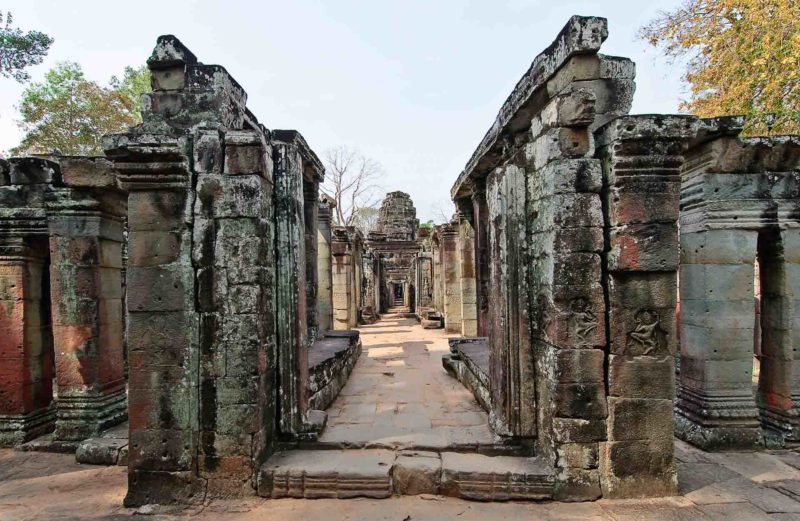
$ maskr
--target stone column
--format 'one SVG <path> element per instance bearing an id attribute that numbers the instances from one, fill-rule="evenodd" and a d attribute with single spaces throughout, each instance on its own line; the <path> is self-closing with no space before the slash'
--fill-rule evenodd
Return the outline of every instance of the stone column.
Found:
<path id="1" fill-rule="evenodd" d="M 693 231 L 685 225 L 680 234 L 681 248 L 680 291 L 681 313 L 681 360 L 680 381 L 676 404 L 676 432 L 679 437 L 705 449 L 726 448 L 752 448 L 761 442 L 761 432 L 752 384 L 754 309 L 753 286 L 757 231 L 714 229 Z"/>
<path id="2" fill-rule="evenodd" d="M 122 286 L 121 282 L 124 202 L 120 193 L 107 185 L 97 199 L 77 189 L 54 190 L 53 202 L 49 203 L 49 224 L 51 257 L 50 272 L 51 302 L 58 396 L 55 434 L 58 440 L 77 441 L 98 435 L 104 430 L 125 420 L 127 415 L 123 351 Z M 90 169 L 100 180 L 104 175 L 113 181 L 107 165 L 102 172 L 98 163 L 85 161 L 85 165 L 62 164 L 62 173 L 67 180 L 73 168 Z"/>
<path id="3" fill-rule="evenodd" d="M 332 283 L 333 305 L 333 330 L 351 330 L 351 305 L 353 301 L 352 292 L 353 287 L 352 278 L 352 257 L 347 229 L 338 227 L 333 230 L 333 238 L 331 246 L 332 256 Z"/>
<path id="4" fill-rule="evenodd" d="M 303 183 L 304 198 L 303 203 L 303 215 L 305 231 L 305 257 L 304 261 L 306 272 L 306 302 L 308 338 L 310 346 L 319 336 L 319 319 L 316 306 L 318 291 L 318 240 L 319 180 L 315 178 L 311 179 L 306 178 Z M 304 177 L 315 177 L 310 168 L 304 168 Z"/>
<path id="5" fill-rule="evenodd" d="M 441 227 L 440 233 L 441 241 L 440 245 L 443 282 L 443 298 L 445 329 L 448 333 L 462 333 L 460 268 L 459 241 L 458 225 L 454 224 L 446 224 Z"/>
<path id="6" fill-rule="evenodd" d="M 444 315 L 444 294 L 443 279 L 441 259 L 441 244 L 440 240 L 441 226 L 436 226 L 434 233 L 435 233 L 433 242 L 432 265 L 433 297 L 433 307 L 440 314 Z"/>
<path id="7" fill-rule="evenodd" d="M 487 230 L 488 224 L 488 208 L 486 202 L 485 182 L 475 182 L 471 198 L 473 205 L 473 220 L 475 243 L 475 266 L 477 322 L 476 335 L 483 337 L 488 336 L 488 325 L 485 319 L 488 313 L 489 301 L 489 290 L 487 286 L 489 278 L 489 254 Z"/>
<path id="8" fill-rule="evenodd" d="M 106 146 L 107 153 L 126 160 L 115 162 L 123 186 L 128 192 L 129 257 L 126 272 L 127 288 L 129 380 L 129 444 L 128 467 L 129 485 L 125 503 L 131 505 L 159 502 L 188 501 L 204 487 L 195 475 L 199 442 L 199 405 L 198 342 L 200 335 L 199 317 L 195 310 L 195 275 L 192 259 L 191 231 L 193 198 L 185 140 L 165 141 L 154 154 L 140 158 L 129 152 L 125 138 L 121 136 Z"/>
<path id="9" fill-rule="evenodd" d="M 461 312 L 462 322 L 461 335 L 467 337 L 474 337 L 478 335 L 477 302 L 475 262 L 475 234 L 472 226 L 466 218 L 462 217 L 459 222 L 459 246 L 461 301 Z"/>
<path id="10" fill-rule="evenodd" d="M 319 323 L 319 330 L 321 335 L 332 328 L 333 317 L 332 284 L 331 226 L 332 210 L 336 205 L 330 198 L 323 196 L 320 201 L 318 212 L 318 260 L 317 264 L 318 276 L 317 303 L 317 311 Z"/>
<path id="11" fill-rule="evenodd" d="M 680 172 L 688 142 L 695 135 L 694 118 L 678 116 L 623 116 L 603 128 L 597 135 L 600 156 L 604 158 L 605 214 L 607 246 L 604 256 L 607 270 L 608 320 L 610 331 L 610 354 L 608 360 L 608 411 L 607 442 L 600 444 L 600 471 L 603 497 L 671 496 L 678 490 L 673 450 L 674 355 L 677 350 L 676 322 L 678 250 L 678 216 L 681 185 Z M 694 280 L 682 280 L 681 288 L 692 292 Z M 689 302 L 689 320 L 693 319 L 694 306 Z"/>
<path id="12" fill-rule="evenodd" d="M 13 223 L 0 220 L 1 235 L 0 240 L 0 446 L 11 446 L 25 442 L 51 431 L 55 421 L 55 409 L 52 404 L 53 352 L 46 279 L 47 242 L 45 237 L 27 238 L 12 231 Z M 43 218 L 39 232 L 44 233 Z"/>

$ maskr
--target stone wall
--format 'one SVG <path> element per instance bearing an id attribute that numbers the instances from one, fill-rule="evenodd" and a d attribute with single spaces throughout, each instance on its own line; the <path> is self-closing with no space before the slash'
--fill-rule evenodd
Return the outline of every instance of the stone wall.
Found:
<path id="1" fill-rule="evenodd" d="M 199 501 L 208 496 L 253 494 L 255 472 L 273 449 L 278 436 L 302 436 L 315 426 L 305 407 L 307 365 L 303 354 L 316 333 L 316 184 L 321 177 L 321 166 L 300 135 L 293 131 L 268 131 L 246 107 L 246 93 L 222 67 L 202 63 L 174 36 L 162 36 L 149 59 L 153 92 L 142 97 L 143 124 L 104 140 L 105 151 L 128 194 L 129 251 L 130 263 L 127 273 L 130 375 L 129 390 L 130 433 L 128 505 Z"/>
<path id="2" fill-rule="evenodd" d="M 485 323 L 476 327 L 488 335 L 492 427 L 499 432 L 536 445 L 537 454 L 555 468 L 557 499 L 670 495 L 676 488 L 669 432 L 672 375 L 668 368 L 669 345 L 674 345 L 675 255 L 676 216 L 672 208 L 662 216 L 646 202 L 674 192 L 675 171 L 663 178 L 647 177 L 662 159 L 660 136 L 642 135 L 617 146 L 615 128 L 597 129 L 627 112 L 632 101 L 634 68 L 630 60 L 599 55 L 598 51 L 608 32 L 603 18 L 572 17 L 550 47 L 538 56 L 515 88 L 450 193 L 459 208 L 468 215 L 475 234 L 467 237 L 474 260 L 476 307 L 485 310 Z M 651 371 L 648 384 L 635 380 L 639 367 Z M 642 129 L 632 121 L 629 131 L 635 134 Z M 614 143 L 601 150 L 604 139 Z M 654 156 L 628 160 L 627 156 Z"/>
<path id="3" fill-rule="evenodd" d="M 81 440 L 97 435 L 103 430 L 124 420 L 127 414 L 123 355 L 122 248 L 126 203 L 109 163 L 101 158 L 61 157 L 13 159 L 0 165 L 0 280 L 0 399 L 0 445 L 11 445 L 27 441 L 54 429 L 56 442 L 72 448 Z M 57 387 L 58 400 L 53 402 L 53 377 Z"/>

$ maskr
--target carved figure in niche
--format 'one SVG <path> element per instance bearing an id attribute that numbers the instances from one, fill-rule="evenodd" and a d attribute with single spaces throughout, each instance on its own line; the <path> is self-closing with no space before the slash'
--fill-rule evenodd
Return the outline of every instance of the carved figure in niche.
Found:
<path id="1" fill-rule="evenodd" d="M 570 304 L 570 314 L 568 320 L 568 325 L 570 336 L 576 347 L 583 347 L 590 344 L 589 335 L 596 329 L 598 322 L 590 308 L 587 300 L 581 297 L 573 300 Z"/>
<path id="2" fill-rule="evenodd" d="M 644 309 L 638 311 L 635 316 L 636 326 L 628 335 L 631 340 L 643 347 L 642 355 L 649 355 L 661 350 L 666 347 L 666 334 L 660 327 L 660 316 L 656 311 Z"/>

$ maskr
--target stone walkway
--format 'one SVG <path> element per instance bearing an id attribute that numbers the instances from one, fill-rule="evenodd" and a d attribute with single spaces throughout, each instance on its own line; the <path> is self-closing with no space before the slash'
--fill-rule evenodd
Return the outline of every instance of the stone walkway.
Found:
<path id="1" fill-rule="evenodd" d="M 800 521 L 800 454 L 793 452 L 707 454 L 676 441 L 680 497 L 637 500 L 603 500 L 592 503 L 481 503 L 429 495 L 396 497 L 379 500 L 364 499 L 342 500 L 266 500 L 255 497 L 211 501 L 188 509 L 148 506 L 135 510 L 121 507 L 127 484 L 126 469 L 120 466 L 104 467 L 77 464 L 71 454 L 23 452 L 6 449 L 0 450 L 0 521 L 79 520 L 105 520 L 148 519 L 163 521 L 189 518 L 208 521 L 291 520 L 320 521 L 363 520 L 422 521 L 523 519 L 528 520 L 645 521 L 651 520 Z"/>
<path id="2" fill-rule="evenodd" d="M 441 330 L 427 330 L 422 328 L 416 320 L 389 315 L 377 323 L 359 328 L 363 345 L 362 353 L 347 383 L 328 411 L 328 422 L 319 442 L 355 447 L 424 448 L 473 447 L 492 444 L 497 441 L 488 425 L 488 418 L 469 392 L 456 380 L 447 375 L 442 366 L 441 356 L 449 351 L 446 334 Z"/>

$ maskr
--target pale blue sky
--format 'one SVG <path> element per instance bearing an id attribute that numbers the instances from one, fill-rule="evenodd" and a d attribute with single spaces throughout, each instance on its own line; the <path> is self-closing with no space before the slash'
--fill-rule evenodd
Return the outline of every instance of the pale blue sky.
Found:
<path id="1" fill-rule="evenodd" d="M 57 61 L 73 60 L 82 64 L 89 78 L 104 82 L 126 66 L 143 64 L 160 34 L 172 33 L 182 40 L 204 63 L 223 64 L 248 92 L 248 106 L 268 128 L 298 129 L 318 153 L 334 145 L 354 146 L 383 165 L 386 174 L 381 183 L 385 191 L 402 190 L 411 193 L 421 219 L 437 218 L 439 207 L 451 212 L 448 195 L 450 187 L 493 120 L 499 107 L 535 56 L 548 45 L 572 14 L 607 16 L 610 35 L 601 52 L 632 58 L 637 64 L 637 88 L 632 113 L 675 112 L 684 93 L 679 66 L 672 66 L 635 36 L 637 29 L 662 9 L 672 9 L 679 0 L 601 1 L 542 0 L 478 1 L 265 1 L 260 2 L 199 0 L 182 2 L 168 0 L 124 2 L 76 0 L 64 1 L 12 0 L 2 7 L 13 12 L 17 26 L 42 30 L 56 39 L 45 63 L 30 70 L 35 81 Z M 12 80 L 0 79 L 0 150 L 7 150 L 19 142 L 16 108 L 23 87 Z"/>

